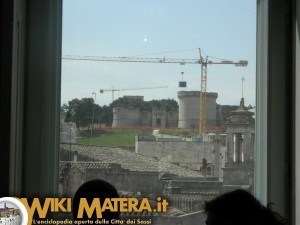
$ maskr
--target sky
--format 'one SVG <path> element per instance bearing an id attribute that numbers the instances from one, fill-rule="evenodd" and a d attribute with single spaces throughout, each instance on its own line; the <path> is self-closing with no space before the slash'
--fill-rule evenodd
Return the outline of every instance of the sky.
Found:
<path id="1" fill-rule="evenodd" d="M 208 65 L 207 92 L 214 92 L 218 93 L 217 103 L 224 105 L 238 105 L 243 92 L 245 104 L 255 106 L 256 36 L 256 0 L 111 0 L 63 0 L 63 26 L 62 55 L 89 56 L 123 57 L 130 56 L 148 58 L 160 58 L 199 59 L 200 55 L 198 49 L 201 48 L 202 56 L 209 56 L 209 60 L 216 61 L 223 60 L 248 60 L 248 67 L 236 67 L 232 65 Z M 177 91 L 200 91 L 200 85 L 201 65 L 197 64 L 180 65 L 176 64 L 148 63 L 79 61 L 62 60 L 62 78 L 61 105 L 75 98 L 96 98 L 96 103 L 100 105 L 109 105 L 112 101 L 112 91 L 106 91 L 100 94 L 100 89 L 135 89 L 167 86 L 167 88 L 115 91 L 114 99 L 128 95 L 141 95 L 147 101 L 154 99 L 173 99 L 178 101 Z M 187 82 L 187 88 L 178 88 L 178 82 L 183 80 Z M 245 80 L 242 86 L 242 76 Z"/>
<path id="2" fill-rule="evenodd" d="M 17 206 L 9 202 L 2 202 L 0 204 L 0 209 L 3 208 L 4 208 L 5 203 L 6 203 L 6 207 L 11 208 L 19 208 Z"/>

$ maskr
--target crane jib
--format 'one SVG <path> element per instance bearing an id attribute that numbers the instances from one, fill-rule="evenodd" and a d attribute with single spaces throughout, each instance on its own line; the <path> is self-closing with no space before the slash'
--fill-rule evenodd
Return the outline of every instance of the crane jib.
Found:
<path id="1" fill-rule="evenodd" d="M 63 61 L 64 60 L 72 60 L 93 61 L 105 61 L 110 62 L 108 61 L 115 62 L 134 62 L 155 63 L 177 63 L 182 65 L 189 64 L 230 64 L 238 66 L 247 66 L 248 62 L 247 60 L 231 61 L 227 60 L 215 61 L 207 61 L 202 58 L 203 59 L 189 59 L 167 58 L 149 58 L 127 57 L 116 57 L 94 56 L 83 56 L 69 55 L 66 55 L 62 56 Z"/>
<path id="2" fill-rule="evenodd" d="M 201 55 L 201 51 L 199 48 L 200 54 L 200 59 L 188 59 L 168 58 L 162 57 L 164 58 L 150 58 L 128 57 L 117 57 L 95 56 L 84 56 L 66 55 L 62 56 L 62 59 L 67 60 L 77 60 L 96 61 L 119 62 L 131 62 L 154 63 L 163 63 L 167 64 L 173 63 L 182 65 L 189 64 L 201 64 L 201 80 L 200 95 L 200 100 L 199 131 L 200 136 L 206 129 L 206 102 L 207 72 L 207 65 L 218 64 L 240 66 L 244 67 L 248 65 L 248 61 L 246 60 L 233 61 L 229 60 L 224 60 L 220 59 L 215 61 L 208 60 L 208 57 L 204 58 Z M 100 94 L 108 90 L 103 90 L 104 89 L 100 90 Z M 113 93 L 120 90 L 109 90 Z"/>

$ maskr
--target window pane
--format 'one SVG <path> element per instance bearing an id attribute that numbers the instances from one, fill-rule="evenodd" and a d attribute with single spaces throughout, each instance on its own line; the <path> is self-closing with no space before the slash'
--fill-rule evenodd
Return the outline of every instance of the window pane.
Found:
<path id="1" fill-rule="evenodd" d="M 114 185 L 121 196 L 127 197 L 148 198 L 151 204 L 158 205 L 158 196 L 168 201 L 168 211 L 164 213 L 156 212 L 122 213 L 120 218 L 125 220 L 141 218 L 145 223 L 151 221 L 152 224 L 204 224 L 203 202 L 231 189 L 243 188 L 253 191 L 253 169 L 255 129 L 255 112 L 256 1 L 170 1 L 76 1 L 64 0 L 63 35 L 62 86 L 61 103 L 60 193 L 64 196 L 73 196 L 80 185 L 92 179 L 103 179 Z"/>

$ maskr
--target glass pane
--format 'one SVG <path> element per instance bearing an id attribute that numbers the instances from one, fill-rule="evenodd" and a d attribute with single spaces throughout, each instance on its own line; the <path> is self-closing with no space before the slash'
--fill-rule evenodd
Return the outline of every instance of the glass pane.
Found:
<path id="1" fill-rule="evenodd" d="M 239 188 L 253 191 L 253 163 L 255 131 L 254 124 L 255 119 L 256 21 L 256 1 L 201 1 L 197 0 L 183 1 L 143 1 L 106 1 L 92 0 L 84 1 L 64 0 L 63 17 L 63 44 L 61 110 L 60 188 L 61 196 L 73 196 L 80 185 L 90 180 L 101 179 L 113 184 L 121 197 L 147 198 L 152 206 L 159 211 L 159 205 L 165 198 L 168 203 L 167 212 L 121 212 L 121 220 L 157 224 L 205 224 L 204 202 L 224 192 Z"/>

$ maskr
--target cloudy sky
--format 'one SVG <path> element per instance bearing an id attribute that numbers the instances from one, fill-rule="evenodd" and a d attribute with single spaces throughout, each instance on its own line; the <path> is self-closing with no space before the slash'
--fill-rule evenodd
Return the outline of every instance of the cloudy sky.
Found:
<path id="1" fill-rule="evenodd" d="M 256 6 L 256 0 L 115 0 L 64 0 L 63 21 L 63 55 L 106 56 L 132 56 L 148 58 L 183 58 L 200 59 L 198 48 L 202 49 L 203 56 L 208 55 L 210 60 L 216 61 L 220 59 L 231 60 L 248 60 L 248 67 L 236 67 L 232 65 L 208 65 L 208 71 L 207 92 L 218 92 L 217 104 L 238 104 L 242 95 L 242 76 L 244 76 L 244 90 L 245 104 L 255 106 L 255 98 Z M 168 86 L 168 88 L 116 91 L 114 97 L 116 99 L 125 95 L 143 95 L 145 100 L 170 98 L 177 100 L 177 91 L 183 91 L 200 90 L 200 82 L 201 66 L 196 64 L 185 65 L 152 63 L 98 62 L 90 61 L 76 61 L 62 60 L 62 82 L 61 103 L 65 103 L 74 98 L 95 97 L 92 93 L 96 93 L 96 103 L 100 105 L 106 105 L 112 102 L 112 92 L 108 91 L 101 94 L 99 89 L 127 89 Z M 182 80 L 187 82 L 187 88 L 179 88 L 177 83 Z M 180 72 L 184 72 L 183 79 Z"/>

